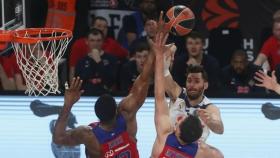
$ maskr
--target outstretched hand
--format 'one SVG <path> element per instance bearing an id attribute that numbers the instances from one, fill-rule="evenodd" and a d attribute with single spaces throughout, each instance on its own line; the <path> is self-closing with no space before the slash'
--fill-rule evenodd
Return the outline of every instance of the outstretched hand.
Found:
<path id="1" fill-rule="evenodd" d="M 65 92 L 64 97 L 65 106 L 69 106 L 71 107 L 79 100 L 81 95 L 84 91 L 85 90 L 81 90 L 82 83 L 83 81 L 79 78 L 81 77 L 74 77 L 71 82 L 70 86 L 69 88 L 66 84 L 66 88 Z"/>
<path id="2" fill-rule="evenodd" d="M 163 19 L 163 11 L 162 13 L 161 11 L 160 16 L 158 23 L 158 27 L 157 32 L 154 38 L 155 39 L 148 39 L 149 44 L 151 48 L 151 50 L 156 56 L 158 55 L 162 55 L 163 51 L 164 53 L 165 48 L 165 44 L 167 40 L 168 36 L 168 32 L 165 30 L 164 25 L 165 25 Z"/>
<path id="3" fill-rule="evenodd" d="M 275 71 L 272 72 L 272 76 L 271 77 L 266 74 L 262 71 L 259 71 L 255 73 L 254 79 L 255 79 L 259 82 L 261 83 L 256 83 L 255 85 L 260 87 L 264 87 L 270 90 L 274 90 L 277 86 L 278 85 L 277 80 L 275 75 Z"/>

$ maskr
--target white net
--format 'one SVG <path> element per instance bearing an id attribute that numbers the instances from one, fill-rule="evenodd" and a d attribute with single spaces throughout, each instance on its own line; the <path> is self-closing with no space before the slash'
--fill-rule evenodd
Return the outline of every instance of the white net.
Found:
<path id="1" fill-rule="evenodd" d="M 56 30 L 46 33 L 43 29 L 35 33 L 32 33 L 26 30 L 25 33 L 20 33 L 15 32 L 14 37 L 19 37 L 25 39 L 36 39 L 35 42 L 22 42 L 18 41 L 12 42 L 15 52 L 18 64 L 21 71 L 26 82 L 27 89 L 25 93 L 28 93 L 28 95 L 33 95 L 37 96 L 41 95 L 45 96 L 49 94 L 53 94 L 60 93 L 59 89 L 58 72 L 58 65 L 71 39 L 71 37 L 65 35 L 65 32 L 59 32 Z"/>

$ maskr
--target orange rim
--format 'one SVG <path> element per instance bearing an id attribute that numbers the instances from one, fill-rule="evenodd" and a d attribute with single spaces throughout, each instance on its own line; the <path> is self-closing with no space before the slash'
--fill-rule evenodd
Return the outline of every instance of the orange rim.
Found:
<path id="1" fill-rule="evenodd" d="M 12 31 L 0 30 L 0 42 L 10 42 L 12 39 Z"/>
<path id="2" fill-rule="evenodd" d="M 1 41 L 3 36 L 3 40 L 8 41 L 20 43 L 35 43 L 39 41 L 44 41 L 59 40 L 69 38 L 73 37 L 72 36 L 72 32 L 69 30 L 58 28 L 29 28 L 25 29 L 12 31 L 1 31 L 0 33 Z M 56 36 L 54 36 L 54 34 L 59 34 Z"/>

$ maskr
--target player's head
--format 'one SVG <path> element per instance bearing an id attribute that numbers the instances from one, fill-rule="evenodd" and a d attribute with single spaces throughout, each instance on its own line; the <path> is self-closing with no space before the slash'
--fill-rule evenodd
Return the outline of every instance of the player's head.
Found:
<path id="1" fill-rule="evenodd" d="M 103 33 L 104 37 L 106 37 L 108 33 L 108 23 L 106 19 L 104 17 L 100 16 L 95 16 L 97 17 L 93 18 L 91 28 L 95 28 L 101 30 Z"/>
<path id="2" fill-rule="evenodd" d="M 87 40 L 87 44 L 90 50 L 92 49 L 96 49 L 101 50 L 102 45 L 104 40 L 104 36 L 103 32 L 98 29 L 94 28 L 92 28 L 88 33 Z"/>
<path id="3" fill-rule="evenodd" d="M 197 56 L 202 55 L 203 52 L 204 38 L 200 33 L 196 32 L 192 31 L 194 32 L 192 32 L 186 36 L 185 41 L 185 45 L 189 56 L 194 57 L 199 57 Z"/>
<path id="4" fill-rule="evenodd" d="M 188 144 L 196 141 L 201 137 L 203 130 L 201 122 L 198 117 L 191 115 L 187 115 L 189 116 L 183 116 L 178 118 L 175 127 L 175 133 L 176 137 L 183 141 L 183 142 L 188 143 Z"/>
<path id="5" fill-rule="evenodd" d="M 105 123 L 109 123 L 113 121 L 116 117 L 117 113 L 117 105 L 115 100 L 111 95 L 107 94 L 102 94 L 97 100 L 95 104 L 95 111 L 96 115 L 100 121 L 100 122 Z"/>
<path id="6" fill-rule="evenodd" d="M 187 69 L 186 78 L 186 85 L 187 95 L 190 100 L 194 100 L 197 99 L 202 96 L 204 92 L 208 87 L 208 78 L 207 74 L 202 66 L 198 65 L 189 65 Z"/>
<path id="7" fill-rule="evenodd" d="M 274 19 L 273 28 L 273 34 L 279 41 L 280 39 L 280 16 Z"/>
<path id="8" fill-rule="evenodd" d="M 238 74 L 243 74 L 241 73 L 245 72 L 246 68 L 248 64 L 248 57 L 245 51 L 243 50 L 236 50 L 233 54 L 231 60 L 231 65 L 234 71 Z"/>

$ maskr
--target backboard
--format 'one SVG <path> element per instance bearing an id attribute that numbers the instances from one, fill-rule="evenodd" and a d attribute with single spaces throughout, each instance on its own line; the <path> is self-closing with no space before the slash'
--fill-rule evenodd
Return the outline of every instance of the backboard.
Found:
<path id="1" fill-rule="evenodd" d="M 0 30 L 11 30 L 22 29 L 26 27 L 26 14 L 25 10 L 26 6 L 25 0 L 0 0 Z M 12 52 L 12 47 L 11 43 L 0 43 L 0 55 L 7 54 Z"/>
<path id="2" fill-rule="evenodd" d="M 25 28 L 26 24 L 25 5 L 26 7 L 25 0 L 0 0 L 0 9 L 1 7 L 0 16 L 1 20 L 0 21 L 0 29 L 3 30 L 14 30 L 18 29 Z"/>

